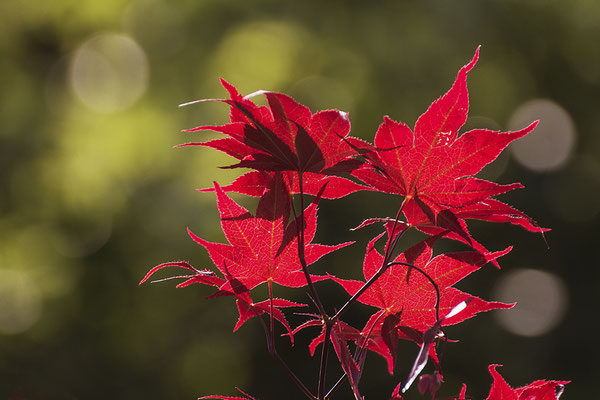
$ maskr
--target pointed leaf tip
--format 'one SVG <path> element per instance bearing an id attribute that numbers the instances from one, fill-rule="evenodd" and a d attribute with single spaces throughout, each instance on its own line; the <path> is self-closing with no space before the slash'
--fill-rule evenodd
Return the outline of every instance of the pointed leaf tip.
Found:
<path id="1" fill-rule="evenodd" d="M 532 122 L 526 129 L 529 131 L 530 131 L 536 128 L 537 126 L 540 122 L 540 120 L 536 120 Z"/>
<path id="2" fill-rule="evenodd" d="M 472 63 L 473 67 L 476 63 L 478 61 L 481 47 L 481 45 L 479 45 L 476 49 L 473 57 L 470 63 L 468 64 L 471 65 Z"/>
<path id="3" fill-rule="evenodd" d="M 219 78 L 221 85 L 226 89 L 230 96 L 232 100 L 241 99 L 242 97 L 234 86 L 227 81 L 223 78 Z"/>
<path id="4" fill-rule="evenodd" d="M 231 84 L 226 80 L 220 76 L 219 81 L 223 87 L 229 91 L 230 88 L 234 88 L 232 89 L 237 92 L 232 84 Z"/>

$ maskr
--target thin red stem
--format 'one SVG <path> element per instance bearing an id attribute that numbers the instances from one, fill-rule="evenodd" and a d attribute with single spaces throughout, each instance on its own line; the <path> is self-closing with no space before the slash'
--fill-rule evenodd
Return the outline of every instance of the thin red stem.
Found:
<path id="1" fill-rule="evenodd" d="M 403 265 L 416 270 L 419 272 L 431 283 L 435 290 L 436 294 L 436 302 L 435 306 L 436 314 L 436 322 L 440 322 L 440 317 L 439 312 L 441 295 L 440 292 L 439 287 L 435 281 L 425 271 L 418 267 L 412 264 L 404 262 L 391 262 L 388 266 L 399 265 Z"/>
<path id="2" fill-rule="evenodd" d="M 321 356 L 320 371 L 319 375 L 318 390 L 317 396 L 319 400 L 323 400 L 324 398 L 325 383 L 327 364 L 329 348 L 329 339 L 331 334 L 332 326 L 331 320 L 324 321 L 325 327 L 325 338 L 323 344 Z"/>
<path id="3" fill-rule="evenodd" d="M 386 250 L 384 260 L 389 260 L 394 249 L 398 242 L 398 238 L 394 238 L 396 229 L 398 225 L 399 219 L 403 211 L 405 205 L 410 198 L 409 197 L 405 197 L 400 207 L 399 208 L 393 223 L 390 235 L 386 244 Z"/>
<path id="4" fill-rule="evenodd" d="M 292 208 L 297 224 L 296 223 L 298 240 L 298 252 L 299 260 L 309 288 L 310 293 L 316 305 L 319 312 L 325 321 L 329 318 L 327 315 L 312 281 L 305 258 L 305 236 L 304 232 L 305 228 L 304 204 L 303 181 L 302 173 L 298 173 L 300 197 L 300 217 L 298 218 L 292 202 Z"/>
<path id="5" fill-rule="evenodd" d="M 309 273 L 305 257 L 305 227 L 304 202 L 303 179 L 302 173 L 298 172 L 300 203 L 300 214 L 298 218 L 292 201 L 292 210 L 296 221 L 298 244 L 298 257 L 309 288 L 310 294 L 325 324 L 325 338 L 322 349 L 318 385 L 318 394 L 317 399 L 324 400 L 324 389 L 327 363 L 329 348 L 329 339 L 332 323 L 323 306 Z"/>
<path id="6" fill-rule="evenodd" d="M 273 293 L 272 282 L 270 279 L 268 282 L 269 297 L 270 303 L 270 331 L 272 340 L 274 341 L 274 325 L 273 308 L 274 310 L 273 303 Z M 273 346 L 274 348 L 274 344 L 273 342 Z"/>

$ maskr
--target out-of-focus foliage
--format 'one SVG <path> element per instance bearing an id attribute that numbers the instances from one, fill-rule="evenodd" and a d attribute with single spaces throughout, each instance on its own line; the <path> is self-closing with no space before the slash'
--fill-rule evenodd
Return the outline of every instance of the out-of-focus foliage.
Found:
<path id="1" fill-rule="evenodd" d="M 205 252 L 186 237 L 186 226 L 209 240 L 221 240 L 214 195 L 192 190 L 232 181 L 232 171 L 214 168 L 232 161 L 210 149 L 170 148 L 189 139 L 180 129 L 227 120 L 227 108 L 219 104 L 202 104 L 178 110 L 177 104 L 198 98 L 224 96 L 217 77 L 226 78 L 244 93 L 266 88 L 287 93 L 314 109 L 338 108 L 350 112 L 353 135 L 371 140 L 384 114 L 411 124 L 422 109 L 450 86 L 456 71 L 481 43 L 481 60 L 469 78 L 471 116 L 467 125 L 502 130 L 523 127 L 523 121 L 542 119 L 536 141 L 515 144 L 513 154 L 483 174 L 493 174 L 501 182 L 521 181 L 527 188 L 503 197 L 554 231 L 547 233 L 548 249 L 540 238 L 507 226 L 472 228 L 491 250 L 516 242 L 518 247 L 503 260 L 503 271 L 488 269 L 463 288 L 486 298 L 506 293 L 498 278 L 525 268 L 550 272 L 559 290 L 541 293 L 531 304 L 559 304 L 552 324 L 534 337 L 513 335 L 489 314 L 453 329 L 461 343 L 447 345 L 443 360 L 446 372 L 443 397 L 457 393 L 463 380 L 474 398 L 484 398 L 491 382 L 485 367 L 491 363 L 504 364 L 503 374 L 517 386 L 538 378 L 573 380 L 567 393 L 570 398 L 585 398 L 599 372 L 597 347 L 580 350 L 588 335 L 600 260 L 596 250 L 600 220 L 600 96 L 600 4 L 596 1 L 378 1 L 170 1 L 166 0 L 54 1 L 8 1 L 0 2 L 0 330 L 0 398 L 21 395 L 30 399 L 191 398 L 210 393 L 234 393 L 234 385 L 265 398 L 280 398 L 288 385 L 285 374 L 267 357 L 259 325 L 249 324 L 233 336 L 234 305 L 226 301 L 204 301 L 204 288 L 173 289 L 171 285 L 136 286 L 148 267 L 183 256 L 198 266 L 210 262 Z M 355 269 L 367 236 L 347 231 L 362 221 L 364 206 L 374 199 L 370 194 L 357 194 L 333 207 L 322 201 L 319 235 L 363 243 L 328 260 L 334 269 Z M 374 358 L 364 381 L 366 397 L 380 398 L 390 393 L 384 365 Z M 302 376 L 310 376 L 315 367 L 302 351 L 290 352 L 280 349 Z M 405 377 L 417 348 L 401 347 L 396 373 Z M 258 364 L 274 376 L 281 386 L 260 387 Z M 392 197 L 378 207 L 382 217 L 398 206 Z M 344 296 L 336 287 L 323 285 L 333 299 Z M 534 297 L 536 287 L 521 289 Z"/>

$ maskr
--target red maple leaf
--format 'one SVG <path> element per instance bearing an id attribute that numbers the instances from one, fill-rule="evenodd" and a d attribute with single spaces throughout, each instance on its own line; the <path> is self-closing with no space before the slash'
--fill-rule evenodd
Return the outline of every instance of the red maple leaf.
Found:
<path id="1" fill-rule="evenodd" d="M 538 380 L 526 386 L 515 389 L 511 388 L 500 374 L 495 369 L 501 365 L 490 365 L 488 369 L 493 378 L 493 383 L 489 394 L 486 400 L 555 400 L 559 399 L 564 387 L 570 381 L 552 381 Z"/>
<path id="2" fill-rule="evenodd" d="M 441 210 L 435 218 L 431 214 L 427 214 L 416 202 L 411 202 L 402 210 L 407 218 L 406 228 L 413 226 L 419 230 L 430 235 L 443 235 L 447 238 L 463 242 L 478 251 L 485 254 L 489 252 L 486 248 L 472 237 L 467 227 L 466 219 L 476 219 L 491 222 L 506 222 L 520 226 L 529 231 L 541 233 L 548 231 L 548 228 L 542 228 L 524 213 L 495 199 L 488 199 L 461 208 Z M 388 234 L 391 230 L 390 225 L 394 222 L 387 220 L 386 225 Z M 492 260 L 493 265 L 499 268 L 498 260 Z"/>
<path id="3" fill-rule="evenodd" d="M 271 298 L 261 302 L 255 303 L 251 298 L 249 290 L 238 280 L 227 273 L 224 279 L 217 276 L 213 271 L 207 270 L 198 270 L 186 261 L 178 261 L 174 262 L 169 262 L 158 265 L 151 269 L 140 282 L 140 286 L 157 272 L 167 267 L 178 267 L 191 271 L 191 274 L 185 275 L 178 275 L 156 280 L 151 282 L 157 282 L 174 279 L 186 279 L 175 287 L 179 288 L 183 288 L 195 283 L 199 283 L 219 288 L 215 293 L 206 298 L 210 299 L 225 296 L 235 296 L 239 317 L 234 329 L 235 332 L 247 321 L 252 318 L 266 313 L 270 314 L 286 328 L 290 337 L 291 342 L 293 343 L 293 333 L 283 313 L 279 308 L 296 307 L 303 307 L 307 305 L 296 303 L 287 300 L 275 298 Z"/>
<path id="4" fill-rule="evenodd" d="M 467 75 L 477 62 L 479 52 L 478 48 L 472 61 L 461 68 L 451 89 L 431 105 L 425 113 L 420 116 L 415 125 L 414 132 L 408 126 L 385 117 L 376 134 L 373 147 L 363 146 L 360 150 L 370 163 L 352 171 L 353 175 L 379 191 L 405 196 L 404 209 L 413 205 L 421 209 L 433 224 L 447 228 L 437 219 L 442 210 L 455 210 L 487 200 L 491 197 L 521 187 L 518 183 L 502 185 L 473 177 L 484 167 L 493 161 L 510 142 L 527 134 L 533 130 L 537 122 L 520 131 L 510 132 L 497 132 L 484 129 L 474 129 L 459 136 L 459 130 L 467 120 L 468 104 Z M 410 214 L 405 213 L 409 224 L 413 222 Z M 511 223 L 517 220 L 509 219 Z"/>
<path id="5" fill-rule="evenodd" d="M 261 90 L 243 98 L 232 85 L 222 79 L 221 82 L 230 95 L 230 99 L 206 100 L 200 101 L 221 101 L 231 106 L 230 123 L 219 126 L 201 126 L 185 131 L 190 132 L 213 130 L 224 134 L 228 137 L 199 143 L 188 143 L 181 146 L 206 146 L 222 151 L 240 161 L 226 168 L 248 167 L 259 171 L 292 171 L 285 177 L 293 194 L 299 192 L 300 180 L 305 185 L 303 192 L 315 195 L 322 186 L 325 180 L 330 183 L 323 194 L 323 198 L 337 198 L 356 191 L 370 189 L 338 175 L 356 169 L 361 163 L 353 157 L 359 154 L 354 147 L 365 145 L 358 139 L 349 137 L 350 123 L 346 113 L 336 110 L 325 110 L 313 114 L 308 107 L 300 104 L 287 95 Z M 247 187 L 250 180 L 250 185 L 263 184 L 264 177 L 273 175 L 251 173 L 241 181 L 236 181 L 223 189 L 249 194 L 260 195 Z M 269 107 L 256 105 L 249 99 L 257 95 L 265 95 Z"/>
<path id="6" fill-rule="evenodd" d="M 238 280 L 227 274 L 227 282 L 221 286 L 217 292 L 207 298 L 214 298 L 224 296 L 234 296 L 236 300 L 236 304 L 239 312 L 239 318 L 234 328 L 234 331 L 238 330 L 245 322 L 254 317 L 264 314 L 270 314 L 285 327 L 293 344 L 293 334 L 289 325 L 283 313 L 279 308 L 296 307 L 303 307 L 307 305 L 296 303 L 287 300 L 272 297 L 261 302 L 255 303 L 251 298 L 249 289 Z"/>
<path id="7" fill-rule="evenodd" d="M 188 286 L 194 283 L 200 283 L 217 287 L 221 287 L 226 282 L 225 279 L 218 277 L 212 270 L 199 270 L 186 261 L 176 261 L 172 262 L 163 263 L 152 268 L 139 283 L 139 286 L 151 278 L 155 273 L 167 267 L 179 267 L 191 271 L 192 274 L 184 275 L 178 275 L 152 281 L 153 283 L 173 279 L 186 279 L 175 287 L 180 288 Z"/>
<path id="8" fill-rule="evenodd" d="M 256 400 L 255 398 L 244 392 L 240 389 L 236 388 L 243 396 L 244 397 L 234 396 L 229 396 L 213 395 L 201 397 L 198 399 L 211 399 L 232 400 Z"/>
<path id="9" fill-rule="evenodd" d="M 440 291 L 439 308 L 439 316 L 436 312 L 436 292 L 428 279 L 403 265 L 392 265 L 362 294 L 358 297 L 357 301 L 380 309 L 370 319 L 363 333 L 371 332 L 369 337 L 372 343 L 369 347 L 386 358 L 390 373 L 393 369 L 395 352 L 392 344 L 399 338 L 415 340 L 414 336 L 406 335 L 407 331 L 425 332 L 434 325 L 441 315 L 446 315 L 455 306 L 465 300 L 468 304 L 462 312 L 443 321 L 442 326 L 455 324 L 473 316 L 477 313 L 494 309 L 509 308 L 514 305 L 497 302 L 489 302 L 460 291 L 452 286 L 485 264 L 509 252 L 510 248 L 503 251 L 484 255 L 475 251 L 460 252 L 443 254 L 433 257 L 433 244 L 438 237 L 432 237 L 414 246 L 398 256 L 394 261 L 408 263 L 422 270 L 435 281 Z M 375 248 L 375 242 L 383 235 L 379 235 L 370 242 L 364 259 L 363 270 L 365 281 L 345 280 L 331 276 L 330 278 L 341 285 L 351 295 L 357 293 L 368 280 L 380 269 L 384 258 Z M 394 326 L 397 330 L 385 326 L 387 317 L 399 315 L 399 320 Z"/>
<path id="10" fill-rule="evenodd" d="M 375 223 L 383 223 L 389 236 L 397 235 L 412 227 L 431 235 L 443 235 L 447 238 L 460 241 L 471 246 L 476 250 L 484 254 L 489 252 L 484 246 L 472 238 L 467 226 L 466 219 L 476 219 L 491 222 L 506 222 L 520 226 L 529 231 L 543 233 L 550 229 L 540 227 L 532 219 L 522 212 L 495 199 L 488 199 L 462 208 L 441 210 L 435 218 L 430 214 L 426 214 L 416 202 L 410 202 L 402 209 L 409 222 L 394 219 L 389 217 L 379 218 L 368 218 L 352 230 L 356 230 Z M 496 260 L 491 261 L 496 267 L 500 267 Z"/>
<path id="11" fill-rule="evenodd" d="M 215 182 L 217 203 L 221 218 L 221 225 L 229 244 L 208 242 L 189 231 L 190 236 L 198 243 L 207 249 L 214 264 L 225 274 L 229 274 L 251 290 L 263 282 L 270 282 L 289 287 L 301 287 L 307 284 L 298 256 L 297 221 L 288 222 L 289 214 L 290 197 L 283 181 L 280 177 L 272 181 L 267 191 L 260 199 L 255 216 L 227 196 L 220 186 Z M 348 242 L 332 246 L 311 243 L 316 232 L 317 197 L 304 211 L 305 257 L 308 266 L 325 255 L 352 243 Z M 323 279 L 315 276 L 315 280 Z"/>
<path id="12" fill-rule="evenodd" d="M 358 385 L 362 374 L 365 356 L 359 357 L 358 359 L 351 354 L 349 349 L 347 346 L 347 341 L 352 339 L 353 333 L 349 336 L 346 335 L 344 325 L 337 321 L 332 328 L 330 339 L 341 366 L 348 379 L 356 400 L 362 400 L 364 399 L 359 390 Z"/>

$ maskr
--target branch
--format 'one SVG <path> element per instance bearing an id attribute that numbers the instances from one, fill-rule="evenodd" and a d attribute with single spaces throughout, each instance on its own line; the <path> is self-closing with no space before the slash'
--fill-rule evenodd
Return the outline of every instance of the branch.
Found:
<path id="1" fill-rule="evenodd" d="M 298 252 L 299 260 L 311 294 L 319 312 L 325 321 L 328 317 L 312 281 L 305 258 L 305 237 L 304 232 L 305 228 L 304 217 L 304 200 L 303 185 L 302 181 L 303 177 L 301 172 L 298 173 L 300 196 L 300 217 L 299 219 L 292 201 L 292 211 L 297 222 L 296 226 L 298 239 Z"/>

